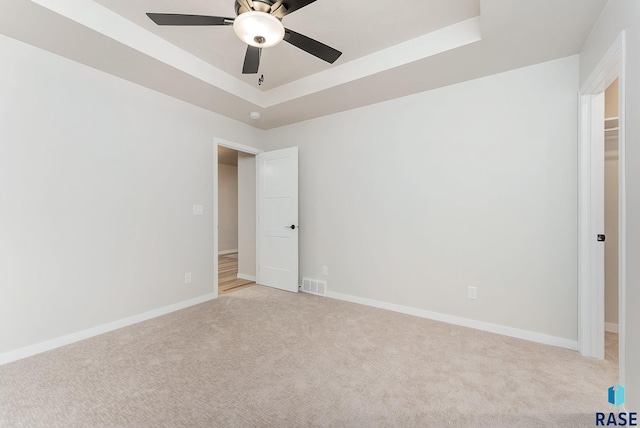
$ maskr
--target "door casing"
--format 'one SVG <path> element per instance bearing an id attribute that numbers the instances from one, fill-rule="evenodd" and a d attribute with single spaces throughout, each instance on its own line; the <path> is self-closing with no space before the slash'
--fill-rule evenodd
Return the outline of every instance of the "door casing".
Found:
<path id="1" fill-rule="evenodd" d="M 619 382 L 624 384 L 625 364 L 625 336 L 626 244 L 626 206 L 625 106 L 625 33 L 623 30 L 580 89 L 579 98 L 579 143 L 578 242 L 578 349 L 581 354 L 597 358 L 604 358 L 604 281 L 597 266 L 604 266 L 604 258 L 603 243 L 597 242 L 596 235 L 605 231 L 598 231 L 595 219 L 604 208 L 600 204 L 603 199 L 597 192 L 605 191 L 592 183 L 598 183 L 597 174 L 604 169 L 593 166 L 593 158 L 594 138 L 601 138 L 593 133 L 594 114 L 594 101 L 617 77 L 619 81 L 619 203 L 619 259 L 618 263 L 619 277 Z"/>

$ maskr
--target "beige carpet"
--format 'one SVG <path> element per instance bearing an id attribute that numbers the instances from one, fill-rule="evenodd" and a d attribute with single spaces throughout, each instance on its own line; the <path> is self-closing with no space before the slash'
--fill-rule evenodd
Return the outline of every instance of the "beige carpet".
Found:
<path id="1" fill-rule="evenodd" d="M 595 411 L 611 411 L 605 392 L 617 377 L 615 363 L 581 357 L 575 352 L 353 304 L 305 294 L 293 294 L 255 286 L 209 302 L 34 357 L 0 367 L 0 427 L 305 427 L 309 426 L 358 427 L 394 426 L 401 427 L 593 427 Z"/>

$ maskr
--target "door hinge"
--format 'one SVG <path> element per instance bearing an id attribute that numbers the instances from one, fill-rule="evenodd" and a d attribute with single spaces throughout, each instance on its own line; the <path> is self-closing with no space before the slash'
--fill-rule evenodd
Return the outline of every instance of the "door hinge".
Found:
<path id="1" fill-rule="evenodd" d="M 603 234 L 598 234 L 597 237 L 597 241 L 600 242 L 604 242 L 606 238 L 607 237 Z"/>

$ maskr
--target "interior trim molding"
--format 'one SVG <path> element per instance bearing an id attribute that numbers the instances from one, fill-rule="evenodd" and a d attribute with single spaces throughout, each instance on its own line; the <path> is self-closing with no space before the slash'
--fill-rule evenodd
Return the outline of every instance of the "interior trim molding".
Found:
<path id="1" fill-rule="evenodd" d="M 238 253 L 238 249 L 232 249 L 230 250 L 226 250 L 220 251 L 219 250 L 218 255 L 224 255 Z"/>
<path id="2" fill-rule="evenodd" d="M 396 45 L 332 67 L 328 69 L 277 87 L 265 92 L 261 107 L 268 108 L 364 78 L 398 67 L 462 47 L 482 40 L 481 23 L 481 16 L 479 15 L 403 42 Z"/>
<path id="3" fill-rule="evenodd" d="M 470 319 L 430 311 L 396 304 L 365 298 L 330 291 L 326 291 L 326 297 L 383 309 L 446 323 L 502 335 L 572 350 L 577 350 L 577 340 L 573 340 L 544 334 Z"/>
<path id="4" fill-rule="evenodd" d="M 605 332 L 619 333 L 619 325 L 615 323 L 609 323 L 605 322 Z"/>
<path id="5" fill-rule="evenodd" d="M 173 304 L 115 321 L 52 339 L 0 354 L 0 366 L 9 363 L 35 355 L 71 344 L 138 323 L 189 307 L 215 299 L 217 296 L 212 293 L 202 296 Z"/>
<path id="6" fill-rule="evenodd" d="M 256 282 L 256 276 L 248 275 L 240 273 L 237 273 L 237 278 L 240 279 L 248 280 Z"/>
<path id="7" fill-rule="evenodd" d="M 238 151 L 251 154 L 256 155 L 263 152 L 263 150 L 258 148 L 246 145 L 223 139 L 218 137 L 213 137 L 214 147 L 214 151 L 216 164 L 217 166 L 217 147 L 218 145 Z"/>
<path id="8" fill-rule="evenodd" d="M 578 156 L 578 339 L 579 351 L 582 355 L 601 359 L 605 358 L 604 275 L 604 247 L 594 239 L 597 234 L 602 233 L 604 224 L 602 211 L 605 204 L 601 200 L 603 189 L 600 179 L 601 170 L 600 159 L 600 117 L 594 119 L 593 110 L 596 100 L 617 77 L 619 97 L 618 104 L 619 113 L 618 152 L 618 320 L 619 339 L 618 350 L 619 383 L 624 385 L 626 374 L 626 274 L 627 270 L 626 253 L 627 220 L 626 197 L 627 192 L 626 155 L 626 33 L 623 29 L 601 58 L 579 91 L 578 98 L 579 113 Z"/>

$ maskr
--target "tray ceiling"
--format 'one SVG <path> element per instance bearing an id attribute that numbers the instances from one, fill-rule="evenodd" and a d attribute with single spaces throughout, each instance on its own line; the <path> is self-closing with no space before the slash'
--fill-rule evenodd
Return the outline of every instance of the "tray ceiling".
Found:
<path id="1" fill-rule="evenodd" d="M 145 12 L 203 14 L 234 17 L 233 0 L 66 0 L 13 0 L 0 3 L 0 33 L 25 42 L 193 104 L 263 129 L 267 129 L 439 87 L 579 53 L 581 46 L 607 0 L 409 0 L 356 2 L 339 0 L 319 0 L 283 18 L 284 26 L 341 50 L 344 54 L 332 66 L 286 43 L 264 50 L 261 71 L 266 82 L 258 87 L 256 75 L 241 75 L 245 49 L 230 27 L 158 27 L 146 17 Z M 251 111 L 261 112 L 259 121 L 248 118 Z"/>

